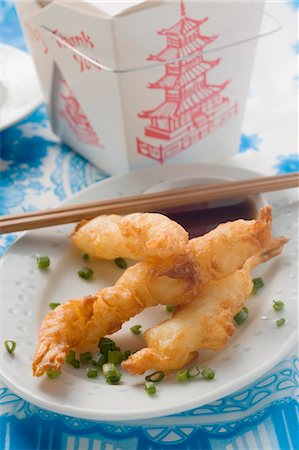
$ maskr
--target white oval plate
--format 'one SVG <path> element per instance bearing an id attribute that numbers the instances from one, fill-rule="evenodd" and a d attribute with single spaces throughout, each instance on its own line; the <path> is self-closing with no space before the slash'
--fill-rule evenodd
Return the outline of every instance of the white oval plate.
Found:
<path id="1" fill-rule="evenodd" d="M 1 131 L 13 125 L 25 117 L 35 109 L 42 101 L 42 94 L 34 65 L 31 57 L 26 53 L 14 47 L 0 43 L 0 50 L 2 62 L 2 69 L 0 72 L 0 108 L 1 112 L 0 123 L 0 129 Z"/>
<path id="2" fill-rule="evenodd" d="M 274 235 L 287 235 L 291 239 L 282 256 L 256 269 L 254 275 L 264 277 L 265 286 L 258 295 L 249 299 L 250 317 L 246 323 L 236 331 L 227 348 L 218 352 L 201 352 L 200 363 L 212 367 L 216 372 L 215 380 L 209 382 L 200 380 L 184 384 L 177 383 L 173 375 L 158 385 L 158 394 L 152 398 L 143 391 L 144 377 L 134 377 L 124 374 L 120 385 L 106 385 L 101 375 L 98 379 L 87 379 L 84 368 L 77 369 L 66 367 L 59 379 L 51 380 L 46 376 L 39 379 L 32 377 L 31 362 L 37 339 L 38 330 L 42 319 L 49 309 L 48 302 L 59 302 L 97 292 L 101 287 L 112 285 L 122 272 L 113 262 L 93 262 L 89 264 L 96 271 L 92 282 L 81 280 L 75 272 L 84 265 L 81 254 L 71 246 L 69 236 L 72 226 L 61 226 L 27 232 L 9 249 L 2 261 L 2 297 L 0 303 L 1 330 L 0 340 L 13 339 L 18 343 L 14 356 L 9 355 L 3 345 L 0 352 L 0 376 L 11 389 L 25 399 L 43 408 L 67 415 L 96 420 L 133 420 L 156 417 L 197 407 L 238 390 L 255 379 L 273 366 L 289 352 L 296 341 L 297 319 L 297 257 L 296 242 L 298 234 L 297 225 L 297 206 L 289 192 L 285 191 L 280 200 L 281 208 L 278 203 L 274 208 Z M 181 165 L 139 171 L 111 178 L 90 187 L 65 203 L 72 204 L 133 194 L 140 194 L 156 184 L 181 177 L 222 176 L 233 179 L 252 177 L 258 174 L 242 169 L 217 165 Z M 143 330 L 168 317 L 164 307 L 155 307 L 147 310 L 127 323 L 113 338 L 124 349 L 134 350 L 143 346 L 142 337 L 133 335 L 128 329 L 134 324 L 143 324 Z M 48 270 L 40 271 L 36 268 L 35 258 L 37 254 L 50 255 L 52 265 Z M 286 304 L 285 312 L 275 313 L 272 308 L 272 299 L 281 298 Z M 280 328 L 275 327 L 274 321 L 283 315 L 287 318 L 287 324 Z"/>

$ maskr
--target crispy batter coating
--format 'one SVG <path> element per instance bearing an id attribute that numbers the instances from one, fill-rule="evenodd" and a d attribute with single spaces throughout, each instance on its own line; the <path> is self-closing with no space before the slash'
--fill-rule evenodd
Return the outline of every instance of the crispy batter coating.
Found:
<path id="1" fill-rule="evenodd" d="M 262 209 L 258 220 L 229 222 L 218 227 L 207 235 L 191 240 L 189 252 L 172 259 L 171 265 L 164 266 L 159 263 L 159 272 L 156 263 L 141 262 L 126 270 L 121 277 L 113 287 L 102 289 L 98 294 L 81 299 L 71 300 L 47 314 L 42 323 L 39 335 L 39 343 L 33 359 L 33 375 L 41 376 L 47 369 L 59 369 L 62 365 L 67 352 L 71 349 L 78 349 L 78 351 L 93 350 L 101 337 L 111 334 L 119 329 L 123 323 L 149 306 L 160 304 L 183 304 L 189 301 L 197 295 L 201 286 L 210 280 L 222 278 L 231 274 L 241 267 L 249 256 L 254 255 L 271 237 L 271 206 Z M 83 251 L 90 251 L 86 247 Z"/>
<path id="2" fill-rule="evenodd" d="M 118 215 L 103 215 L 89 221 L 83 221 L 78 224 L 72 234 L 73 243 L 80 249 L 93 257 L 107 259 L 113 259 L 119 257 L 129 258 L 134 260 L 141 261 L 145 260 L 153 263 L 161 260 L 165 260 L 165 268 L 168 259 L 185 254 L 188 241 L 188 234 L 184 228 L 164 215 L 155 213 L 135 213 L 123 217 Z"/>
<path id="3" fill-rule="evenodd" d="M 215 229 L 204 235 L 198 238 L 194 238 L 189 241 L 188 249 L 195 259 L 200 275 L 202 283 L 204 284 L 211 280 L 218 280 L 226 277 L 242 267 L 247 259 L 251 256 L 260 251 L 270 242 L 272 234 L 272 210 L 271 206 L 267 206 L 260 209 L 258 219 L 247 221 L 242 219 L 221 224 Z"/>
<path id="4" fill-rule="evenodd" d="M 106 259 L 113 259 L 120 256 L 134 259 L 138 261 L 145 260 L 151 263 L 159 265 L 159 272 L 164 271 L 171 275 L 171 266 L 173 265 L 176 271 L 180 262 L 184 265 L 184 255 L 188 254 L 195 258 L 202 282 L 205 283 L 212 279 L 220 279 L 242 267 L 244 261 L 257 251 L 262 249 L 271 240 L 272 210 L 271 206 L 267 206 L 261 209 L 257 220 L 238 220 L 221 224 L 215 229 L 203 236 L 188 241 L 187 232 L 179 225 L 162 214 L 140 213 L 128 215 L 124 217 L 116 215 L 106 215 L 100 216 L 88 222 L 83 221 L 78 224 L 72 235 L 73 243 L 79 248 L 93 257 L 98 257 Z M 230 252 L 230 258 L 225 257 Z"/>
<path id="5" fill-rule="evenodd" d="M 122 363 L 123 368 L 133 374 L 141 374 L 150 369 L 168 371 L 180 368 L 197 357 L 197 350 L 202 349 L 218 350 L 225 346 L 229 338 L 234 332 L 235 327 L 232 319 L 243 307 L 246 299 L 250 296 L 253 286 L 250 271 L 255 266 L 268 260 L 281 253 L 283 246 L 288 240 L 281 237 L 272 240 L 264 251 L 249 258 L 241 269 L 224 279 L 211 281 L 203 287 L 198 296 L 187 304 L 177 308 L 171 318 L 148 330 L 144 335 L 147 347 L 135 353 Z"/>
<path id="6" fill-rule="evenodd" d="M 34 375 L 39 376 L 49 369 L 59 370 L 62 366 L 66 355 L 71 348 L 79 352 L 96 350 L 99 339 L 107 334 L 111 334 L 120 329 L 122 324 L 140 312 L 147 307 L 159 304 L 181 304 L 188 301 L 196 295 L 197 284 L 192 278 L 178 279 L 170 278 L 164 275 L 157 277 L 155 268 L 144 262 L 140 262 L 126 270 L 114 286 L 102 289 L 98 294 L 80 299 L 71 300 L 59 306 L 54 310 L 48 313 L 43 320 L 39 335 L 39 342 L 33 360 L 32 366 Z"/>

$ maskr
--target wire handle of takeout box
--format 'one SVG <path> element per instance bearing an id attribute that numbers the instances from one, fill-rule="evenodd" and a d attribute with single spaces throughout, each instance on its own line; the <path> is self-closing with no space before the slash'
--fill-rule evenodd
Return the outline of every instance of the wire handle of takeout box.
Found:
<path id="1" fill-rule="evenodd" d="M 275 17 L 268 13 L 264 11 L 263 15 L 271 19 L 273 23 L 273 28 L 262 33 L 251 37 L 228 44 L 221 46 L 216 47 L 212 49 L 202 50 L 196 53 L 196 52 L 191 55 L 167 61 L 166 62 L 150 63 L 140 66 L 128 68 L 118 69 L 109 67 L 101 63 L 97 60 L 100 56 L 95 58 L 87 54 L 82 52 L 67 42 L 67 40 L 60 37 L 47 27 L 43 25 L 41 27 L 46 33 L 51 35 L 59 44 L 67 48 L 73 52 L 98 68 L 106 71 L 118 74 L 124 73 L 135 72 L 145 70 L 153 69 L 160 66 L 171 63 L 175 63 L 188 60 L 198 55 L 203 54 L 207 54 L 215 52 L 220 50 L 224 50 L 235 46 L 247 43 L 256 39 L 270 35 L 278 31 L 283 27 L 281 23 Z"/>

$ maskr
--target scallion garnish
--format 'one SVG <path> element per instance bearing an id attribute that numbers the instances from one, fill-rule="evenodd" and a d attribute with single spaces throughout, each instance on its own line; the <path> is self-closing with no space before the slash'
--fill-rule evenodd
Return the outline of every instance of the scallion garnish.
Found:
<path id="1" fill-rule="evenodd" d="M 156 392 L 156 386 L 154 382 L 148 382 L 148 380 L 145 384 L 144 389 L 147 394 L 151 396 L 155 394 Z"/>
<path id="2" fill-rule="evenodd" d="M 93 357 L 91 362 L 93 366 L 100 367 L 102 367 L 104 363 L 108 362 L 104 355 L 100 352 L 97 352 Z"/>
<path id="3" fill-rule="evenodd" d="M 117 383 L 121 378 L 121 373 L 116 366 L 112 363 L 105 363 L 102 368 L 103 374 L 106 380 L 106 383 L 111 384 Z"/>
<path id="4" fill-rule="evenodd" d="M 37 265 L 39 269 L 44 269 L 50 266 L 50 258 L 47 256 L 37 256 L 36 259 Z"/>
<path id="5" fill-rule="evenodd" d="M 178 372 L 177 371 L 176 377 L 179 382 L 185 382 L 189 380 L 190 378 L 190 374 L 189 376 L 188 370 L 182 370 Z"/>
<path id="6" fill-rule="evenodd" d="M 80 361 L 75 359 L 73 360 L 72 360 L 70 364 L 75 368 L 78 369 L 80 366 Z"/>
<path id="7" fill-rule="evenodd" d="M 126 350 L 128 351 L 124 351 L 123 356 L 124 360 L 128 359 L 129 357 L 132 353 L 130 350 Z"/>
<path id="8" fill-rule="evenodd" d="M 258 290 L 262 288 L 264 286 L 264 282 L 262 278 L 260 277 L 252 279 L 253 283 L 252 295 L 256 295 Z"/>
<path id="9" fill-rule="evenodd" d="M 281 311 L 284 307 L 285 306 L 284 302 L 283 302 L 279 300 L 273 300 L 273 304 L 272 306 L 275 311 Z"/>
<path id="10" fill-rule="evenodd" d="M 212 369 L 208 368 L 199 369 L 196 365 L 192 366 L 187 369 L 179 371 L 176 375 L 178 381 L 181 382 L 185 382 L 197 377 L 200 375 L 206 380 L 211 380 L 215 377 L 215 373 Z"/>
<path id="11" fill-rule="evenodd" d="M 119 267 L 123 269 L 126 269 L 128 266 L 127 262 L 123 259 L 123 258 L 119 257 L 115 259 L 114 260 L 115 264 Z"/>
<path id="12" fill-rule="evenodd" d="M 81 363 L 87 363 L 92 360 L 92 356 L 91 352 L 86 352 L 79 355 L 81 356 L 79 358 Z"/>
<path id="13" fill-rule="evenodd" d="M 98 368 L 94 367 L 92 368 L 88 368 L 86 371 L 86 373 L 87 377 L 92 378 L 94 378 L 98 376 Z"/>
<path id="14" fill-rule="evenodd" d="M 206 367 L 201 370 L 201 374 L 205 380 L 210 380 L 214 379 L 215 375 L 214 369 L 213 371 L 211 368 Z"/>
<path id="15" fill-rule="evenodd" d="M 60 306 L 61 303 L 59 303 L 51 302 L 50 304 L 49 302 L 49 307 L 53 310 L 57 308 L 59 306 Z"/>
<path id="16" fill-rule="evenodd" d="M 45 371 L 47 372 L 46 373 L 49 378 L 53 379 L 58 378 L 61 374 L 61 370 L 57 370 L 49 369 Z"/>
<path id="17" fill-rule="evenodd" d="M 108 354 L 109 350 L 111 351 L 115 350 L 116 346 L 115 342 L 112 340 L 108 338 L 101 338 L 98 344 L 99 349 L 100 347 L 100 351 L 104 356 L 105 358 L 105 362 L 107 362 L 108 358 Z"/>
<path id="18" fill-rule="evenodd" d="M 15 351 L 16 347 L 16 342 L 12 340 L 5 340 L 4 343 L 6 350 L 11 354 Z"/>
<path id="19" fill-rule="evenodd" d="M 142 325 L 136 325 L 132 327 L 131 326 L 130 330 L 133 334 L 137 335 L 141 334 L 141 331 Z"/>
<path id="20" fill-rule="evenodd" d="M 94 272 L 91 268 L 85 266 L 81 268 L 77 273 L 80 277 L 85 279 L 89 279 L 93 276 Z"/>
<path id="21" fill-rule="evenodd" d="M 235 321 L 237 325 L 241 325 L 244 321 L 245 322 L 248 317 L 248 308 L 244 307 L 234 316 L 234 321 Z"/>
<path id="22" fill-rule="evenodd" d="M 145 380 L 151 382 L 155 382 L 155 383 L 159 382 L 163 380 L 165 376 L 165 373 L 162 371 L 157 371 L 145 377 Z"/>
<path id="23" fill-rule="evenodd" d="M 88 261 L 90 258 L 88 254 L 86 252 L 85 254 L 83 254 L 82 258 L 84 259 L 82 260 Z"/>
<path id="24" fill-rule="evenodd" d="M 283 317 L 277 320 L 276 321 L 276 326 L 278 327 L 282 326 L 286 323 L 286 319 Z"/>
<path id="25" fill-rule="evenodd" d="M 72 360 L 73 362 L 76 358 L 76 354 L 75 351 L 71 350 L 70 350 L 68 354 L 66 356 L 65 360 L 68 364 L 72 364 Z"/>
<path id="26" fill-rule="evenodd" d="M 171 305 L 167 305 L 166 307 L 166 311 L 169 313 L 172 313 L 174 311 L 175 305 L 169 304 Z"/>
<path id="27" fill-rule="evenodd" d="M 117 350 L 109 350 L 108 353 L 108 363 L 120 364 L 124 359 L 122 354 L 121 351 Z"/>
<path id="28" fill-rule="evenodd" d="M 190 378 L 194 378 L 198 376 L 201 372 L 199 368 L 195 365 L 192 366 L 187 369 L 188 377 Z"/>

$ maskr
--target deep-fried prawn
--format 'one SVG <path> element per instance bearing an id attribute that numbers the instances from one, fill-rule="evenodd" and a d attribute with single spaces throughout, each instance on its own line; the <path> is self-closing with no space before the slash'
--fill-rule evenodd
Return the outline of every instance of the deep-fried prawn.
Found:
<path id="1" fill-rule="evenodd" d="M 176 222 L 161 214 L 153 213 L 135 213 L 123 217 L 118 215 L 102 215 L 89 221 L 84 220 L 78 224 L 72 234 L 73 243 L 81 250 L 93 257 L 108 259 L 113 259 L 119 257 L 129 258 L 138 261 L 144 261 L 155 262 L 163 260 L 167 267 L 167 261 L 171 258 L 185 254 L 188 241 L 188 234 L 186 230 Z"/>
<path id="2" fill-rule="evenodd" d="M 69 349 L 93 350 L 99 339 L 107 334 L 111 334 L 120 328 L 123 323 L 147 307 L 159 304 L 183 304 L 189 301 L 197 295 L 201 286 L 209 280 L 227 276 L 239 269 L 249 257 L 261 249 L 271 237 L 271 207 L 266 207 L 261 210 L 258 220 L 229 222 L 218 227 L 206 236 L 190 240 L 190 252 L 185 255 L 158 273 L 156 264 L 152 265 L 144 262 L 138 264 L 128 269 L 117 282 L 115 286 L 103 289 L 97 294 L 83 299 L 71 300 L 47 314 L 42 323 L 39 335 L 39 342 L 33 361 L 33 373 L 38 376 L 43 374 L 45 370 L 60 368 Z M 205 241 L 205 245 L 201 245 L 201 240 Z M 215 245 L 209 242 L 215 240 Z"/>
<path id="3" fill-rule="evenodd" d="M 215 229 L 204 235 L 198 238 L 194 238 L 189 241 L 188 250 L 195 259 L 199 272 L 202 284 L 206 284 L 208 281 L 221 279 L 233 273 L 237 270 L 243 267 L 245 261 L 251 256 L 260 251 L 270 242 L 272 235 L 272 210 L 271 206 L 267 206 L 260 209 L 258 219 L 247 221 L 242 219 L 231 222 L 227 222 L 219 225 Z"/>
<path id="4" fill-rule="evenodd" d="M 272 240 L 268 247 L 260 253 L 249 258 L 241 269 L 224 279 L 210 282 L 204 286 L 196 298 L 185 305 L 178 307 L 171 318 L 146 331 L 144 336 L 147 347 L 135 353 L 122 363 L 123 368 L 133 374 L 141 374 L 150 369 L 168 371 L 180 368 L 189 363 L 197 357 L 197 350 L 202 349 L 218 350 L 224 347 L 235 329 L 233 318 L 240 310 L 252 292 L 253 284 L 250 274 L 250 270 L 257 265 L 266 261 L 281 253 L 283 245 L 288 241 L 284 238 L 277 238 Z"/>
<path id="5" fill-rule="evenodd" d="M 39 335 L 39 342 L 33 360 L 32 366 L 34 375 L 39 376 L 49 369 L 59 370 L 63 364 L 66 355 L 71 348 L 81 352 L 96 349 L 99 339 L 120 329 L 122 324 L 147 307 L 159 304 L 180 304 L 188 301 L 196 295 L 197 284 L 192 278 L 176 279 L 165 276 L 157 277 L 155 269 L 144 261 L 127 269 L 114 286 L 102 289 L 98 294 L 80 299 L 71 300 L 61 305 L 46 315 L 42 322 Z"/>

